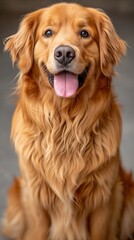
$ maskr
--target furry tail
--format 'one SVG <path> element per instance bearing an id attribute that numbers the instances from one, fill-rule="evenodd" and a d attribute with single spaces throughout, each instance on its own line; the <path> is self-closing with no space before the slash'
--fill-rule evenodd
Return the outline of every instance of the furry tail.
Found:
<path id="1" fill-rule="evenodd" d="M 132 178 L 132 173 L 128 173 L 121 169 L 121 176 L 123 181 L 124 187 L 124 200 L 123 213 L 121 221 L 121 235 L 120 239 L 123 240 L 134 240 L 134 182 Z"/>
<path id="2" fill-rule="evenodd" d="M 20 179 L 15 178 L 13 183 L 9 190 L 8 194 L 8 198 L 7 207 L 2 223 L 2 232 L 5 237 L 9 237 L 13 239 L 21 239 L 21 237 L 24 232 L 25 225 L 24 214 L 23 208 L 21 200 L 21 196 Z"/>

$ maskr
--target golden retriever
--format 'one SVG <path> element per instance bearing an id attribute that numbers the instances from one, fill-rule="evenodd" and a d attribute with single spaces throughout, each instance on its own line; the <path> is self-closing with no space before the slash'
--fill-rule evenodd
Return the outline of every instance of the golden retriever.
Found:
<path id="1" fill-rule="evenodd" d="M 115 65 L 119 62 L 120 57 L 126 53 L 126 44 L 118 36 L 108 16 L 101 11 L 90 8 L 86 8 L 76 4 L 61 3 L 30 13 L 22 20 L 18 32 L 7 39 L 5 49 L 11 53 L 13 62 L 17 62 L 20 70 L 20 75 L 17 87 L 17 91 L 19 98 L 17 107 L 13 118 L 11 136 L 19 158 L 21 177 L 15 180 L 8 193 L 8 206 L 3 219 L 3 235 L 18 240 L 121 240 L 132 239 L 134 228 L 134 186 L 130 174 L 125 173 L 121 167 L 119 148 L 121 139 L 121 119 L 119 107 L 112 89 L 111 83 Z"/>

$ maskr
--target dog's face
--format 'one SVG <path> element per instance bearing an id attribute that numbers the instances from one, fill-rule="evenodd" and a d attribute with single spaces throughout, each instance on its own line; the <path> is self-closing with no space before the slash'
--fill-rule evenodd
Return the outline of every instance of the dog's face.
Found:
<path id="1" fill-rule="evenodd" d="M 54 6 L 44 11 L 40 19 L 40 23 L 37 30 L 37 41 L 35 45 L 34 52 L 34 58 L 38 65 L 42 67 L 45 72 L 48 76 L 49 81 L 54 88 L 57 95 L 64 97 L 69 97 L 75 95 L 79 88 L 81 88 L 85 81 L 88 74 L 92 72 L 92 68 L 94 69 L 96 65 L 99 65 L 99 51 L 98 46 L 96 41 L 97 35 L 95 25 L 87 9 L 80 7 L 76 5 L 68 5 L 64 4 L 62 5 Z"/>
<path id="2" fill-rule="evenodd" d="M 13 61 L 18 61 L 19 68 L 25 74 L 32 70 L 42 76 L 47 86 L 54 88 L 56 95 L 63 97 L 71 97 L 76 95 L 83 87 L 87 87 L 91 79 L 99 78 L 102 74 L 110 78 L 113 73 L 113 67 L 118 61 L 121 55 L 125 54 L 125 43 L 118 37 L 108 16 L 98 10 L 82 7 L 76 4 L 69 4 L 61 3 L 63 4 L 58 4 L 51 7 L 39 10 L 26 16 L 20 26 L 18 33 L 8 38 L 6 45 L 6 49 L 10 51 L 13 59 Z"/>

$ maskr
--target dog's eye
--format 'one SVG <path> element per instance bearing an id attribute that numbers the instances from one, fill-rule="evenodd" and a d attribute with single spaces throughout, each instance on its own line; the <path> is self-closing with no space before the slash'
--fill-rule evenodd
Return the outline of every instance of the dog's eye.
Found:
<path id="1" fill-rule="evenodd" d="M 80 33 L 81 37 L 85 38 L 89 37 L 89 33 L 85 30 L 82 30 Z"/>
<path id="2" fill-rule="evenodd" d="M 53 31 L 50 29 L 49 29 L 45 31 L 44 36 L 47 38 L 52 36 L 53 35 Z"/>

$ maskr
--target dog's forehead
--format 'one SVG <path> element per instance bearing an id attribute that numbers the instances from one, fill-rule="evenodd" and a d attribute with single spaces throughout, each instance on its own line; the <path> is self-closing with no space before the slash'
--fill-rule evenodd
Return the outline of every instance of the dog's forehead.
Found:
<path id="1" fill-rule="evenodd" d="M 92 11 L 90 12 L 88 8 L 80 6 L 81 5 L 75 4 L 61 3 L 63 4 L 57 4 L 50 7 L 46 8 L 42 14 L 41 19 L 42 22 L 50 21 L 51 22 L 61 22 L 59 23 L 65 22 L 74 21 L 74 20 L 78 22 L 82 21 L 84 23 L 85 21 L 85 24 L 89 22 L 89 21 L 92 22 L 94 21 L 94 19 Z"/>

